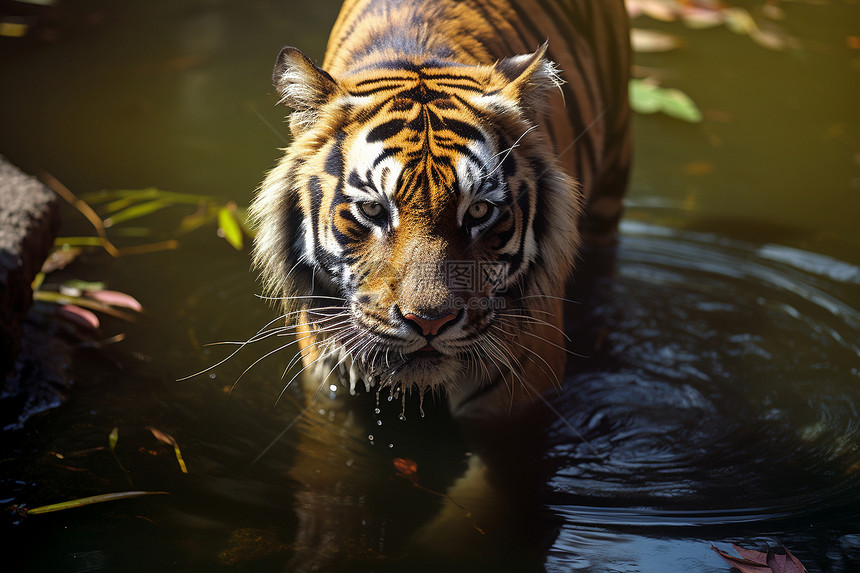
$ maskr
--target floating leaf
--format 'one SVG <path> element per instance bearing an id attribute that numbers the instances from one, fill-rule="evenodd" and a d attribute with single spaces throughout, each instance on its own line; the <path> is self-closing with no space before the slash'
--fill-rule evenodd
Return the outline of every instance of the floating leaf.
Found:
<path id="1" fill-rule="evenodd" d="M 219 236 L 225 238 L 236 250 L 241 250 L 243 246 L 243 233 L 234 213 L 235 209 L 235 204 L 231 204 L 220 209 L 218 213 Z"/>
<path id="2" fill-rule="evenodd" d="M 632 48 L 635 52 L 642 53 L 651 53 L 671 51 L 680 47 L 683 45 L 683 41 L 680 37 L 660 31 L 649 29 L 633 28 L 631 31 L 631 40 Z"/>
<path id="3" fill-rule="evenodd" d="M 635 17 L 642 14 L 661 21 L 674 21 L 677 17 L 677 5 L 663 0 L 627 0 L 626 5 L 631 17 Z"/>
<path id="4" fill-rule="evenodd" d="M 663 88 L 652 80 L 632 79 L 629 84 L 630 94 L 630 103 L 632 108 L 639 113 L 647 114 L 662 112 L 672 117 L 693 123 L 699 123 L 702 119 L 701 112 L 689 96 L 679 90 L 672 88 Z"/>
<path id="5" fill-rule="evenodd" d="M 710 8 L 689 6 L 684 8 L 681 14 L 682 19 L 687 26 L 694 29 L 705 29 L 715 27 L 721 25 L 725 22 L 725 18 L 720 10 Z"/>
<path id="6" fill-rule="evenodd" d="M 34 508 L 27 511 L 27 515 L 34 515 L 47 513 L 80 507 L 110 501 L 133 498 L 150 495 L 167 495 L 168 492 L 159 491 L 155 492 L 139 491 L 127 491 L 122 492 L 92 496 L 55 504 Z"/>
<path id="7" fill-rule="evenodd" d="M 733 8 L 726 8 L 722 10 L 726 26 L 732 31 L 739 34 L 749 34 L 758 29 L 755 21 L 748 11 L 742 8 L 731 7 Z"/>

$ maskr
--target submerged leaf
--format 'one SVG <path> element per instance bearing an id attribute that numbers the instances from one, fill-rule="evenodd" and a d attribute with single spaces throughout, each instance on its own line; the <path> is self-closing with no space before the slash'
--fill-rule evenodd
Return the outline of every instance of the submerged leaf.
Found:
<path id="1" fill-rule="evenodd" d="M 115 450 L 116 445 L 118 441 L 119 433 L 118 428 L 114 427 L 110 433 L 108 438 L 109 446 L 111 451 Z"/>
<path id="2" fill-rule="evenodd" d="M 693 123 L 699 123 L 702 119 L 701 112 L 691 98 L 678 89 L 662 87 L 652 80 L 632 79 L 629 85 L 631 106 L 636 112 L 646 114 L 661 112 L 672 117 Z"/>
<path id="3" fill-rule="evenodd" d="M 158 491 L 154 492 L 140 491 L 128 491 L 122 492 L 98 495 L 35 508 L 27 510 L 27 515 L 34 515 L 81 507 L 98 503 L 123 499 L 127 499 L 150 495 L 165 495 L 169 492 Z"/>

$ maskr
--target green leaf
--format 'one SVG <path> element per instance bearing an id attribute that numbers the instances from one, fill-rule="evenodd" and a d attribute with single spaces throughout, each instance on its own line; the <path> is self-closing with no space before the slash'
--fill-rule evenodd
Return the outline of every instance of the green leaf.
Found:
<path id="1" fill-rule="evenodd" d="M 126 491 L 122 492 L 92 496 L 55 504 L 34 508 L 27 511 L 27 515 L 34 515 L 74 508 L 105 502 L 151 495 L 165 495 L 169 492 Z"/>
<path id="2" fill-rule="evenodd" d="M 97 246 L 99 247 L 103 245 L 103 241 L 100 237 L 86 236 L 82 236 L 78 237 L 59 237 L 54 240 L 54 245 L 58 247 L 85 246 Z"/>
<path id="3" fill-rule="evenodd" d="M 76 279 L 72 279 L 62 282 L 60 286 L 80 290 L 78 291 L 95 290 L 103 290 L 107 285 L 103 282 L 91 281 L 87 281 Z"/>
<path id="4" fill-rule="evenodd" d="M 638 113 L 647 114 L 662 112 L 672 117 L 692 123 L 697 123 L 703 120 L 701 112 L 691 98 L 678 89 L 661 87 L 652 80 L 632 79 L 629 84 L 630 105 Z"/>
<path id="5" fill-rule="evenodd" d="M 121 222 L 145 216 L 162 209 L 168 207 L 173 204 L 171 201 L 163 199 L 157 199 L 155 200 L 141 203 L 120 211 L 119 212 L 104 220 L 105 227 L 109 227 L 117 224 Z"/>
<path id="6" fill-rule="evenodd" d="M 228 206 L 220 209 L 218 213 L 219 236 L 223 236 L 236 250 L 241 250 L 243 246 L 243 235 L 241 227 L 238 222 L 233 210 Z"/>

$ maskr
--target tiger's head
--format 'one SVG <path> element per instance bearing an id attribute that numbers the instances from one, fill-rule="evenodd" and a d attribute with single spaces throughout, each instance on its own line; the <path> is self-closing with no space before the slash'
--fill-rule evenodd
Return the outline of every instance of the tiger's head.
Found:
<path id="1" fill-rule="evenodd" d="M 268 174 L 251 209 L 258 229 L 253 257 L 269 293 L 286 301 L 288 316 L 303 317 L 316 338 L 317 352 L 331 364 L 344 363 L 368 385 L 390 385 L 406 391 L 430 388 L 461 392 L 521 367 L 530 342 L 522 333 L 541 323 L 560 326 L 560 318 L 548 313 L 570 274 L 579 243 L 577 224 L 581 208 L 576 183 L 559 167 L 547 138 L 539 127 L 541 103 L 559 80 L 542 47 L 532 54 L 511 57 L 486 66 L 455 65 L 449 62 L 391 60 L 333 76 L 316 66 L 295 48 L 283 48 L 272 76 L 283 103 L 293 109 L 289 119 L 292 141 L 279 165 Z"/>

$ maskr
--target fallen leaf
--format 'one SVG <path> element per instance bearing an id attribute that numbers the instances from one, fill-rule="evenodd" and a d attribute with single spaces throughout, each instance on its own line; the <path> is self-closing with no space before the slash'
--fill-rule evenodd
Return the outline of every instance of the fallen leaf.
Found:
<path id="1" fill-rule="evenodd" d="M 741 557 L 735 557 L 724 552 L 712 545 L 712 549 L 725 561 L 743 573 L 805 573 L 806 569 L 798 559 L 786 548 L 784 554 L 777 554 L 770 548 L 765 552 L 761 552 L 743 548 L 733 544 L 733 547 Z"/>
<path id="2" fill-rule="evenodd" d="M 57 308 L 55 311 L 58 316 L 76 325 L 87 329 L 96 330 L 99 328 L 100 322 L 97 316 L 92 312 L 75 305 L 66 304 Z"/>
<path id="3" fill-rule="evenodd" d="M 143 312 L 143 307 L 135 298 L 125 293 L 111 290 L 97 290 L 93 291 L 86 291 L 86 296 L 97 301 L 116 307 L 127 308 L 139 312 Z"/>

